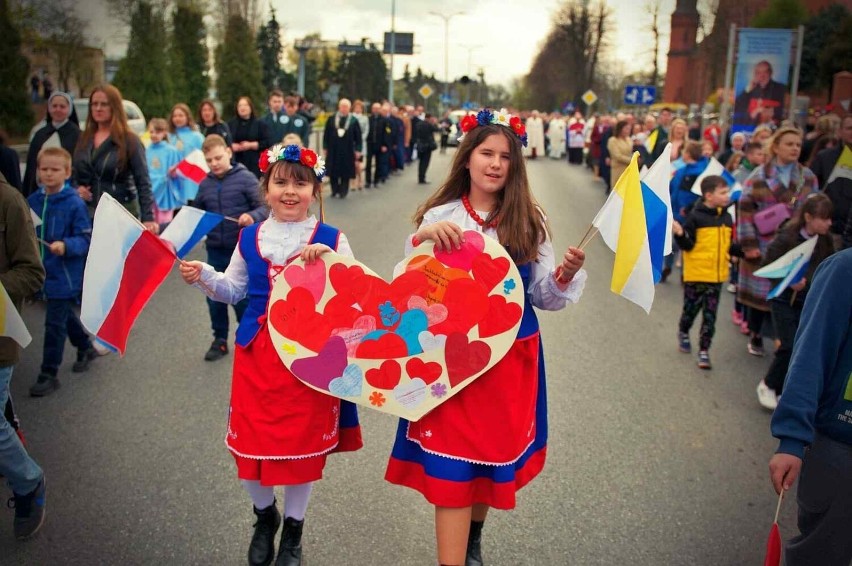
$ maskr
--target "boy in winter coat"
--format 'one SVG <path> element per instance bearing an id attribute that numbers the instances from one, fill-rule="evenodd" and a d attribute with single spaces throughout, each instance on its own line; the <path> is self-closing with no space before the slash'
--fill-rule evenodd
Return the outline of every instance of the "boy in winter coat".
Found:
<path id="1" fill-rule="evenodd" d="M 45 330 L 42 366 L 36 382 L 30 389 L 30 394 L 35 397 L 47 396 L 60 386 L 57 374 L 62 361 L 66 336 L 77 349 L 77 357 L 71 371 L 82 372 L 88 369 L 89 362 L 97 356 L 88 334 L 82 325 L 76 311 L 82 293 L 83 275 L 91 237 L 92 227 L 85 203 L 68 181 L 71 176 L 71 156 L 65 149 L 53 147 L 41 149 L 37 159 L 39 189 L 28 197 L 29 206 L 41 219 L 41 223 L 36 229 L 41 257 L 46 274 L 43 295 L 46 300 Z"/>
<path id="2" fill-rule="evenodd" d="M 714 332 L 721 286 L 729 276 L 729 254 L 738 255 L 736 244 L 732 245 L 732 218 L 727 209 L 729 202 L 729 187 L 722 176 L 710 175 L 701 180 L 702 201 L 697 203 L 687 215 L 683 226 L 676 219 L 673 223 L 673 232 L 679 246 L 684 252 L 683 264 L 684 302 L 678 333 L 680 351 L 686 353 L 692 351 L 688 333 L 699 311 L 703 310 L 698 359 L 698 366 L 702 369 L 711 369 L 709 350 Z"/>
<path id="3" fill-rule="evenodd" d="M 265 219 L 269 212 L 260 197 L 257 178 L 244 165 L 237 163 L 232 165 L 232 152 L 222 137 L 212 133 L 205 140 L 201 148 L 211 172 L 201 182 L 193 205 L 197 208 L 220 214 L 228 218 L 207 234 L 207 263 L 220 272 L 225 272 L 237 245 L 241 228 Z M 204 358 L 207 362 L 218 360 L 228 353 L 229 323 L 227 305 L 207 299 L 214 339 Z M 238 324 L 248 302 L 244 300 L 234 306 Z"/>

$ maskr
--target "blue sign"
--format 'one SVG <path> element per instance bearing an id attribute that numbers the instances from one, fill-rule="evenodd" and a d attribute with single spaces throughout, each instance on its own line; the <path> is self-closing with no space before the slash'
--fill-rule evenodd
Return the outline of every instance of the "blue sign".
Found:
<path id="1" fill-rule="evenodd" d="M 629 85 L 625 87 L 624 94 L 624 104 L 631 105 L 650 105 L 654 103 L 656 96 L 656 87 L 652 86 L 638 85 Z"/>
<path id="2" fill-rule="evenodd" d="M 565 103 L 562 107 L 563 113 L 568 114 L 569 114 L 573 113 L 575 109 L 575 105 L 571 102 L 570 101 Z"/>
<path id="3" fill-rule="evenodd" d="M 442 94 L 440 98 L 442 104 L 450 104 L 452 101 L 452 97 L 448 94 Z"/>

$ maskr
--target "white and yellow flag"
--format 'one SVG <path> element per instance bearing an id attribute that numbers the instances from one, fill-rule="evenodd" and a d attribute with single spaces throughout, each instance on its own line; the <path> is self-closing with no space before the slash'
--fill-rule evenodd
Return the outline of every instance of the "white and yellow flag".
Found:
<path id="1" fill-rule="evenodd" d="M 23 320 L 4 287 L 0 283 L 0 336 L 11 338 L 18 343 L 21 347 L 25 347 L 31 342 L 32 338 Z"/>

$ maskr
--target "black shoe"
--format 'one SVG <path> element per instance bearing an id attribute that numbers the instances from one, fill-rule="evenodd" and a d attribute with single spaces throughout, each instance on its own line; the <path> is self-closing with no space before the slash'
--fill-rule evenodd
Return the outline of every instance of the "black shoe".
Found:
<path id="1" fill-rule="evenodd" d="M 32 385 L 29 391 L 31 396 L 36 397 L 42 397 L 50 394 L 60 387 L 60 382 L 56 376 L 45 372 L 43 372 L 38 375 L 36 383 Z"/>
<path id="2" fill-rule="evenodd" d="M 7 501 L 7 506 L 15 509 L 14 528 L 14 535 L 19 540 L 23 540 L 31 537 L 40 529 L 44 521 L 46 497 L 44 477 L 34 491 L 26 495 L 15 495 Z"/>
<path id="3" fill-rule="evenodd" d="M 302 550 L 301 539 L 304 521 L 298 521 L 291 517 L 285 517 L 277 558 L 276 557 L 275 566 L 301 566 L 302 562 Z"/>
<path id="4" fill-rule="evenodd" d="M 248 562 L 250 566 L 267 566 L 271 564 L 275 555 L 274 544 L 274 539 L 279 527 L 281 523 L 281 517 L 276 507 L 274 500 L 272 505 L 265 509 L 261 510 L 253 507 L 253 511 L 257 518 L 254 524 L 255 531 L 252 537 L 248 553 Z"/>
<path id="5" fill-rule="evenodd" d="M 229 353 L 227 341 L 223 339 L 215 339 L 206 353 L 204 357 L 205 361 L 215 361 L 220 359 Z"/>
<path id="6" fill-rule="evenodd" d="M 78 350 L 76 360 L 72 367 L 72 372 L 79 373 L 87 371 L 90 361 L 98 357 L 97 351 L 90 345 L 88 349 L 84 350 Z"/>
<path id="7" fill-rule="evenodd" d="M 420 180 L 419 182 L 418 180 L 418 184 L 429 184 L 428 181 L 424 180 Z"/>
<path id="8" fill-rule="evenodd" d="M 481 538 L 484 522 L 478 521 L 471 521 L 466 555 L 465 566 L 483 566 L 483 563 L 481 553 Z"/>
<path id="9" fill-rule="evenodd" d="M 665 283 L 670 274 L 671 274 L 672 270 L 670 267 L 664 267 L 661 273 L 660 283 Z"/>

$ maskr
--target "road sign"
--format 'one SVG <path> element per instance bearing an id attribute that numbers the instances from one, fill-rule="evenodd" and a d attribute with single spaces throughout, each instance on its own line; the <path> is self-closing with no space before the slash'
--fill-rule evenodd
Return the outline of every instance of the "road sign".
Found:
<path id="1" fill-rule="evenodd" d="M 396 55 L 413 55 L 413 33 L 397 32 L 384 32 L 383 54 L 391 54 L 391 37 L 393 33 L 393 53 Z"/>
<path id="2" fill-rule="evenodd" d="M 562 107 L 563 112 L 567 114 L 570 114 L 574 112 L 575 108 L 575 107 L 574 103 L 569 101 L 565 103 Z"/>
<path id="3" fill-rule="evenodd" d="M 656 87 L 648 85 L 629 85 L 625 87 L 623 100 L 625 105 L 650 105 L 654 103 L 656 96 Z"/>
<path id="4" fill-rule="evenodd" d="M 423 84 L 418 91 L 418 92 L 424 99 L 428 99 L 433 93 L 434 92 L 432 88 L 429 84 Z"/>
<path id="5" fill-rule="evenodd" d="M 590 88 L 582 95 L 581 99 L 590 107 L 594 102 L 598 100 L 597 96 Z"/>
<path id="6" fill-rule="evenodd" d="M 451 104 L 452 102 L 452 97 L 448 94 L 442 94 L 440 99 L 442 104 Z"/>

